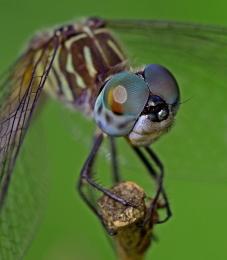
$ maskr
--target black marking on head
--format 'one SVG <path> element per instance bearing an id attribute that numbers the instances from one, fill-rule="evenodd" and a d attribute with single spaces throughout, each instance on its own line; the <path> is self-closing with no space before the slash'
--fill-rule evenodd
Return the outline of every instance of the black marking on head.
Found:
<path id="1" fill-rule="evenodd" d="M 179 108 L 180 104 L 180 97 L 178 97 L 176 101 L 171 105 L 171 111 L 175 116 Z"/>
<path id="2" fill-rule="evenodd" d="M 159 96 L 151 95 L 144 109 L 141 114 L 143 115 L 147 115 L 151 121 L 156 122 L 160 122 L 167 119 L 169 116 L 169 111 L 168 104 L 162 99 Z"/>
<path id="3" fill-rule="evenodd" d="M 100 119 L 99 121 L 98 119 L 97 124 L 101 130 L 102 128 L 103 130 L 103 125 Z"/>
<path id="4" fill-rule="evenodd" d="M 119 129 L 123 129 L 129 126 L 128 125 L 129 122 L 124 122 L 117 125 L 118 130 Z"/>
<path id="5" fill-rule="evenodd" d="M 112 123 L 112 117 L 107 113 L 105 113 L 105 118 L 108 123 Z"/>
<path id="6" fill-rule="evenodd" d="M 102 103 L 101 103 L 97 110 L 98 115 L 100 115 L 102 111 L 103 107 Z"/>
<path id="7" fill-rule="evenodd" d="M 123 115 L 123 112 L 112 111 L 115 115 L 119 116 Z"/>

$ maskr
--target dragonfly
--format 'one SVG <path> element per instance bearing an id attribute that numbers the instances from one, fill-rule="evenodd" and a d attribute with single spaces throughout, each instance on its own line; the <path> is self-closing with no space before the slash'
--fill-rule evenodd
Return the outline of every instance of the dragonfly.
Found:
<path id="1" fill-rule="evenodd" d="M 160 223 L 164 222 L 171 217 L 171 211 L 163 184 L 164 172 L 163 164 L 154 151 L 150 148 L 151 144 L 170 129 L 173 124 L 181 102 L 178 80 L 168 68 L 163 64 L 152 63 L 148 60 L 148 65 L 138 68 L 133 68 L 122 46 L 113 36 L 112 31 L 120 32 L 123 36 L 130 33 L 132 41 L 139 39 L 151 39 L 155 46 L 168 46 L 175 50 L 180 48 L 188 52 L 188 56 L 192 53 L 202 62 L 207 53 L 212 53 L 224 47 L 226 28 L 161 21 L 112 20 L 96 18 L 89 18 L 83 21 L 68 24 L 36 35 L 30 42 L 26 50 L 2 76 L 1 81 L 0 118 L 0 135 L 1 145 L 0 160 L 1 164 L 0 171 L 0 208 L 2 212 L 7 204 L 7 193 L 13 178 L 15 164 L 33 115 L 38 106 L 41 92 L 58 100 L 65 105 L 82 112 L 85 116 L 93 118 L 98 130 L 94 134 L 93 146 L 82 168 L 78 184 L 78 191 L 91 210 L 102 220 L 100 213 L 83 190 L 83 186 L 89 185 L 122 204 L 126 206 L 134 206 L 95 182 L 93 178 L 93 166 L 99 150 L 105 138 L 109 139 L 111 146 L 110 151 L 115 182 L 119 182 L 121 178 L 118 168 L 117 153 L 115 141 L 117 137 L 124 137 L 141 162 L 155 181 L 156 185 L 156 191 L 146 221 L 148 221 L 156 208 L 158 200 L 161 195 L 165 202 L 166 216 Z M 223 58 L 217 54 L 212 63 L 217 64 Z M 208 44 L 203 49 L 199 49 L 204 42 Z M 159 170 L 158 173 L 152 165 L 151 160 Z M 181 38 L 185 41 L 176 41 Z"/>

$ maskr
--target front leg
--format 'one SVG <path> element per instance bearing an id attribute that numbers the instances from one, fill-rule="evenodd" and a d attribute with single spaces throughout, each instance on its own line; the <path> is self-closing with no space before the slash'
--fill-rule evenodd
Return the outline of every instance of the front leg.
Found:
<path id="1" fill-rule="evenodd" d="M 113 182 L 115 184 L 119 183 L 121 180 L 121 176 L 120 176 L 118 160 L 117 156 L 116 141 L 114 137 L 110 136 L 109 135 L 110 147 L 111 163 L 112 170 Z"/>
<path id="2" fill-rule="evenodd" d="M 97 155 L 103 141 L 103 133 L 99 133 L 95 136 L 93 146 L 89 155 L 87 159 L 84 164 L 80 174 L 80 177 L 78 185 L 79 194 L 80 194 L 82 198 L 95 215 L 100 219 L 103 224 L 102 216 L 101 215 L 93 203 L 91 199 L 83 190 L 84 185 L 88 184 L 90 185 L 96 189 L 114 200 L 126 206 L 133 206 L 133 205 L 122 198 L 116 195 L 103 187 L 97 183 L 95 181 L 92 177 L 93 170 L 93 166 Z"/>
<path id="3" fill-rule="evenodd" d="M 149 223 L 149 222 L 157 207 L 159 198 L 161 194 L 164 200 L 164 205 L 163 207 L 166 211 L 166 217 L 163 219 L 158 221 L 158 223 L 163 223 L 167 221 L 172 215 L 167 195 L 163 186 L 164 170 L 163 164 L 161 162 L 158 158 L 156 154 L 148 147 L 143 148 L 142 149 L 137 147 L 131 145 L 136 154 L 139 158 L 146 168 L 148 172 L 156 182 L 157 188 L 155 195 L 148 211 L 147 217 L 144 224 Z M 150 158 L 156 165 L 159 169 L 159 175 L 156 171 L 152 165 L 150 160 L 144 155 L 143 150 L 144 148 Z"/>
<path id="4" fill-rule="evenodd" d="M 145 147 L 145 149 L 148 154 L 153 161 L 159 169 L 160 172 L 159 175 L 153 170 L 153 174 L 156 179 L 157 185 L 157 190 L 155 196 L 151 205 L 149 209 L 148 216 L 149 218 L 149 213 L 151 217 L 152 216 L 154 211 L 155 211 L 158 203 L 159 196 L 162 195 L 165 203 L 164 207 L 166 210 L 166 217 L 162 220 L 159 221 L 160 224 L 165 222 L 172 216 L 172 212 L 170 207 L 167 195 L 163 186 L 164 172 L 164 167 L 162 163 L 158 157 L 153 150 L 149 147 Z M 148 221 L 148 218 L 147 220 L 144 221 Z"/>

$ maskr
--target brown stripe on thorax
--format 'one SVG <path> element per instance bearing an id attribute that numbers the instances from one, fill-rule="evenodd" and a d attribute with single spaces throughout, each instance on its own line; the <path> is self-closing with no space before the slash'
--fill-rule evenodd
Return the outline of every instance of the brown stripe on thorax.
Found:
<path id="1" fill-rule="evenodd" d="M 122 50 L 117 42 L 108 30 L 102 26 L 101 28 L 90 28 L 87 23 L 80 25 L 79 31 L 62 42 L 53 65 L 55 71 L 51 75 L 57 80 L 54 80 L 62 85 L 59 89 L 59 95 L 61 92 L 61 97 L 65 95 L 64 102 L 70 102 L 77 106 L 81 107 L 89 105 L 90 109 L 92 109 L 95 100 L 100 88 L 107 77 L 108 77 L 112 74 L 122 71 L 126 68 L 127 60 Z M 75 32 L 78 25 L 74 25 Z M 90 104 L 83 104 L 86 102 Z"/>
<path id="2" fill-rule="evenodd" d="M 96 81 L 97 74 L 106 70 L 106 65 L 104 60 L 97 47 L 94 43 L 94 39 L 87 35 L 87 37 L 83 38 L 78 41 L 72 43 L 70 50 L 72 56 L 73 66 L 75 70 L 83 79 L 87 87 L 93 87 Z M 89 54 L 91 59 L 90 58 L 91 63 L 89 65 Z M 95 73 L 91 73 L 92 69 Z"/>
<path id="3" fill-rule="evenodd" d="M 110 68 L 115 66 L 121 63 L 126 60 L 126 57 L 122 50 L 120 46 L 108 30 L 104 28 L 100 28 L 100 29 L 95 30 L 95 35 L 102 49 L 103 55 L 105 55 L 105 60 L 107 60 L 108 67 Z"/>

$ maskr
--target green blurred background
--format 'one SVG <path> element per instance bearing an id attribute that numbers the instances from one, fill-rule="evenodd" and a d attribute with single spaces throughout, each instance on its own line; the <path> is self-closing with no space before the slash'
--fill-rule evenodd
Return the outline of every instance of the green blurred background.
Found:
<path id="1" fill-rule="evenodd" d="M 202 99 L 200 104 L 198 98 L 191 102 L 187 102 L 182 108 L 173 131 L 156 144 L 155 148 L 164 162 L 167 172 L 166 185 L 174 214 L 173 220 L 156 228 L 156 233 L 159 238 L 159 242 L 154 244 L 148 255 L 147 259 L 211 259 L 222 260 L 227 258 L 227 222 L 227 183 L 226 168 L 227 139 L 225 134 L 227 130 L 227 121 L 225 101 L 227 97 L 226 87 L 212 89 L 211 93 L 202 85 L 200 89 L 193 91 L 183 89 L 184 100 L 196 93 Z M 116 259 L 110 247 L 99 223 L 82 202 L 75 190 L 75 183 L 82 165 L 89 151 L 89 143 L 92 137 L 92 123 L 83 119 L 80 115 L 66 115 L 58 103 L 51 101 L 45 108 L 41 120 L 45 126 L 48 149 L 48 162 L 51 179 L 48 190 L 49 196 L 45 213 L 37 234 L 25 259 L 29 260 L 76 259 L 81 260 L 100 259 Z M 0 65 L 1 71 L 16 58 L 21 48 L 28 38 L 36 31 L 47 26 L 58 24 L 75 18 L 96 15 L 111 18 L 143 18 L 152 19 L 156 18 L 227 25 L 226 11 L 227 7 L 226 1 L 193 1 L 188 2 L 176 0 L 170 1 L 106 1 L 102 0 L 94 1 L 70 0 L 58 1 L 48 0 L 30 1 L 26 0 L 12 1 L 0 0 L 0 28 L 1 32 Z M 125 167 L 130 164 L 126 171 L 130 172 L 137 167 L 137 160 L 126 159 Z M 100 172 L 107 173 L 109 165 L 102 165 Z M 215 81 L 227 79 L 215 77 Z M 85 136 L 82 144 L 78 141 Z M 146 178 L 145 185 L 149 185 Z M 222 54 L 227 57 L 226 53 Z"/>

